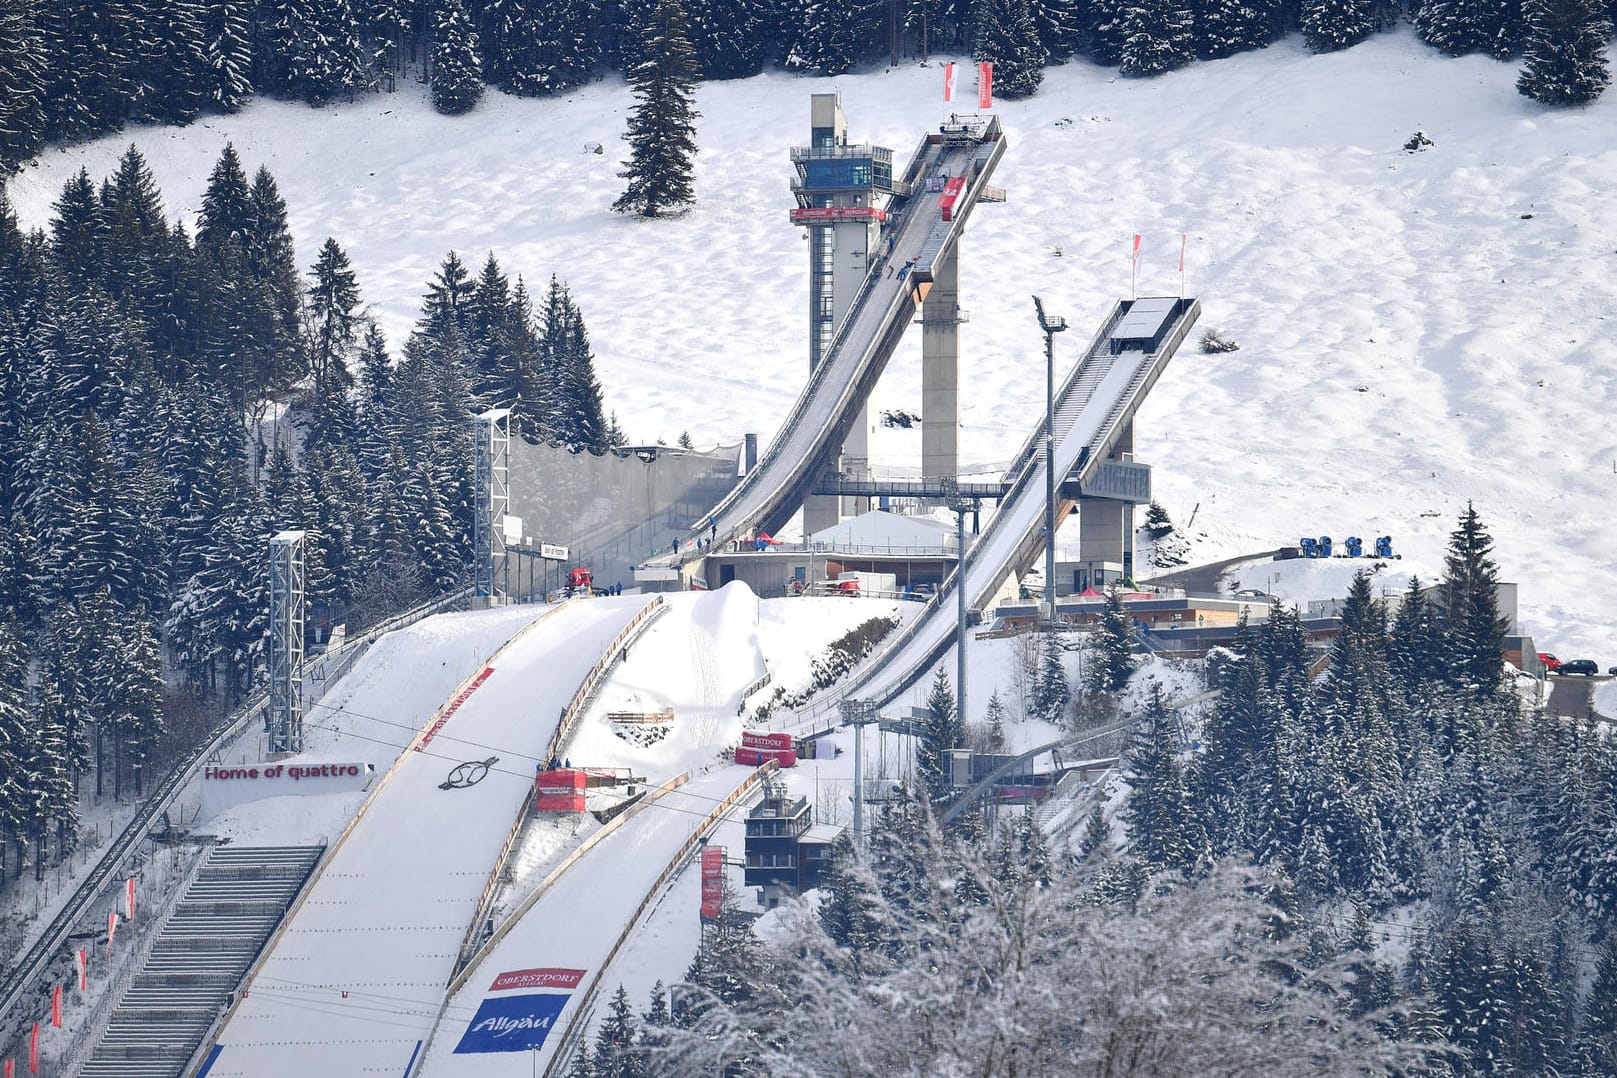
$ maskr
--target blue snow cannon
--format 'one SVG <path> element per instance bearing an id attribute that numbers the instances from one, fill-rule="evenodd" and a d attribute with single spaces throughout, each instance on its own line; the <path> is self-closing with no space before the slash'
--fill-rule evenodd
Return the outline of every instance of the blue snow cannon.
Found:
<path id="1" fill-rule="evenodd" d="M 1383 536 L 1375 539 L 1374 544 L 1374 555 L 1378 558 L 1390 558 L 1393 556 L 1392 547 L 1392 542 L 1390 536 Z"/>
<path id="2" fill-rule="evenodd" d="M 1298 544 L 1304 558 L 1315 558 L 1319 556 L 1316 540 L 1311 537 L 1301 537 Z"/>
<path id="3" fill-rule="evenodd" d="M 1357 558 L 1362 556 L 1362 538 L 1355 536 L 1349 536 L 1344 541 L 1344 549 L 1347 556 L 1351 558 Z"/>
<path id="4" fill-rule="evenodd" d="M 1319 549 L 1319 557 L 1326 558 L 1332 557 L 1332 539 L 1328 536 L 1321 536 L 1318 541 Z"/>

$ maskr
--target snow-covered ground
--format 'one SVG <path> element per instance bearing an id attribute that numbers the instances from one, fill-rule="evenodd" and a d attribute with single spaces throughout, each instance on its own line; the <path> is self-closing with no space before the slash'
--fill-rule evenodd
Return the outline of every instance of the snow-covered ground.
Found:
<path id="1" fill-rule="evenodd" d="M 1184 283 L 1242 350 L 1221 356 L 1184 352 L 1147 401 L 1138 426 L 1138 455 L 1155 465 L 1159 501 L 1210 537 L 1193 560 L 1272 547 L 1306 534 L 1392 534 L 1397 548 L 1432 563 L 1464 502 L 1474 500 L 1493 532 L 1504 578 L 1522 582 L 1523 625 L 1544 647 L 1617 660 L 1616 591 L 1601 525 L 1617 484 L 1612 316 L 1617 280 L 1608 272 L 1617 226 L 1617 97 L 1580 110 L 1546 111 L 1514 92 L 1515 67 L 1480 57 L 1443 59 L 1401 29 L 1339 54 L 1309 56 L 1295 37 L 1266 50 L 1144 81 L 1080 62 L 1051 70 L 1035 98 L 998 106 L 1011 146 L 997 177 L 1010 201 L 978 212 L 964 249 L 962 459 L 1006 460 L 1040 408 L 1042 345 L 1027 296 L 1037 292 L 1082 335 L 1129 286 L 1129 236 L 1144 234 L 1141 292 L 1178 291 L 1178 236 L 1189 234 Z M 806 374 L 805 247 L 788 222 L 788 147 L 805 140 L 809 93 L 840 90 L 855 137 L 892 145 L 902 158 L 945 113 L 937 64 L 825 79 L 773 74 L 699 88 L 698 206 L 682 220 L 647 222 L 612 216 L 628 91 L 613 78 L 554 101 L 490 96 L 467 118 L 436 116 L 416 88 L 319 111 L 268 101 L 182 129 L 147 129 L 47 153 L 9 185 L 23 222 L 43 225 L 64 181 L 83 164 L 99 178 L 131 140 L 148 156 L 173 212 L 191 219 L 218 151 L 232 140 L 248 166 L 269 165 L 286 196 L 302 262 L 328 234 L 342 241 L 394 346 L 403 341 L 429 276 L 451 247 L 475 263 L 490 249 L 533 286 L 553 271 L 569 282 L 589 322 L 608 402 L 636 440 L 690 433 L 701 444 L 777 427 Z M 902 347 L 873 403 L 917 410 L 920 346 L 915 334 Z M 918 433 L 877 427 L 876 463 L 916 464 Z M 1415 155 L 1399 148 L 1419 129 L 1436 145 Z"/>
<path id="2" fill-rule="evenodd" d="M 1294 543 L 1300 534 L 1391 535 L 1404 558 L 1380 571 L 1378 588 L 1438 576 L 1444 539 L 1468 499 L 1493 532 L 1502 578 L 1520 583 L 1520 623 L 1545 650 L 1617 663 L 1617 589 L 1602 527 L 1617 484 L 1617 348 L 1606 325 L 1617 312 L 1617 139 L 1612 95 L 1589 109 L 1549 113 L 1515 94 L 1513 65 L 1439 57 L 1401 30 L 1337 55 L 1309 56 L 1297 41 L 1147 81 L 1079 63 L 1052 70 L 1036 98 L 999 107 L 1011 147 L 996 176 L 1010 201 L 980 208 L 963 246 L 962 460 L 1005 461 L 1042 413 L 1042 345 L 1027 297 L 1036 292 L 1075 329 L 1056 343 L 1064 363 L 1129 284 L 1129 236 L 1144 234 L 1140 293 L 1177 292 L 1178 237 L 1189 235 L 1184 286 L 1241 350 L 1212 357 L 1184 349 L 1138 417 L 1136 452 L 1155 467 L 1157 496 L 1181 525 L 1195 515 L 1193 562 Z M 945 113 L 936 64 L 825 80 L 774 74 L 699 89 L 698 207 L 680 220 L 647 222 L 612 216 L 628 90 L 613 79 L 555 101 L 490 97 L 467 118 L 437 117 L 416 88 L 321 111 L 267 101 L 184 129 L 148 129 L 48 153 L 8 185 L 24 224 L 43 225 L 63 184 L 81 165 L 100 178 L 132 140 L 150 160 L 171 211 L 192 222 L 209 171 L 226 141 L 277 176 L 305 265 L 328 234 L 343 244 L 394 347 L 403 342 L 429 276 L 452 247 L 475 265 L 488 250 L 535 288 L 552 272 L 569 282 L 589 324 L 607 400 L 633 438 L 715 442 L 777 428 L 806 375 L 805 247 L 788 223 L 788 147 L 806 140 L 809 93 L 840 90 L 855 138 L 894 146 L 901 158 Z M 574 758 L 663 777 L 709 766 L 739 730 L 735 697 L 767 664 L 778 683 L 801 687 L 812 654 L 863 618 L 893 607 L 870 600 L 758 600 L 737 587 L 679 599 L 618 668 L 571 748 Z M 533 613 L 503 611 L 434 620 L 376 651 L 328 703 L 349 713 L 311 716 L 311 759 L 388 761 L 450 690 Z M 309 936 L 283 981 L 323 1043 L 405 1044 L 430 1027 L 430 1001 L 442 982 L 344 987 L 363 969 Z M 682 973 L 696 932 L 689 871 L 650 919 L 656 944 L 632 944 L 606 982 L 626 981 L 638 1009 L 647 983 Z M 214 822 L 241 841 L 306 841 L 340 832 L 363 793 L 258 803 Z M 966 688 L 975 717 L 997 687 L 1017 746 L 1052 740 L 1052 729 L 1014 720 L 1025 685 L 1017 641 L 973 643 Z M 1341 595 L 1357 562 L 1249 563 L 1228 578 L 1296 603 Z M 840 823 L 851 778 L 851 734 L 826 739 L 843 753 L 800 766 L 787 780 Z M 919 335 L 910 335 L 872 404 L 915 411 L 919 400 Z M 665 741 L 642 747 L 612 735 L 604 712 L 667 707 L 678 717 Z M 387 908 L 388 893 L 327 898 L 305 908 L 349 915 L 331 941 Z M 876 427 L 876 465 L 917 465 L 918 432 Z M 512 716 L 557 690 L 535 659 L 526 693 L 508 698 Z M 405 813 L 367 813 L 424 845 L 438 832 Z M 505 753 L 520 738 L 495 724 L 464 754 Z M 395 1023 L 363 1043 L 346 1022 L 367 1009 Z M 543 836 L 524 864 L 534 873 L 561 848 Z M 433 931 L 457 942 L 466 920 L 459 905 Z M 1412 156 L 1399 148 L 1418 129 L 1436 145 Z M 624 962 L 640 953 L 675 957 L 658 970 Z M 899 748 L 891 738 L 871 758 L 896 768 Z M 1617 714 L 1612 685 L 1597 689 L 1597 708 Z M 1188 687 L 1186 672 L 1164 666 L 1171 693 Z M 611 880 L 611 859 L 589 869 L 592 881 Z M 546 661 L 589 650 L 585 638 Z"/>

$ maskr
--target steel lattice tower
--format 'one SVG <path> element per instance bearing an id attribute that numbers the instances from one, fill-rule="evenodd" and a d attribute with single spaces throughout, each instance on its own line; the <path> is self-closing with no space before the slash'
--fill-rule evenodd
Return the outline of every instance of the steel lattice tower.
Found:
<path id="1" fill-rule="evenodd" d="M 271 537 L 269 550 L 270 610 L 269 677 L 269 709 L 266 718 L 270 753 L 299 753 L 303 747 L 303 702 L 302 679 L 306 606 L 305 579 L 305 531 L 288 529 Z"/>
<path id="2" fill-rule="evenodd" d="M 510 409 L 499 408 L 477 415 L 474 446 L 475 502 L 473 563 L 474 567 L 473 594 L 495 606 L 506 599 L 500 569 L 506 556 L 504 526 L 509 502 L 509 441 Z"/>

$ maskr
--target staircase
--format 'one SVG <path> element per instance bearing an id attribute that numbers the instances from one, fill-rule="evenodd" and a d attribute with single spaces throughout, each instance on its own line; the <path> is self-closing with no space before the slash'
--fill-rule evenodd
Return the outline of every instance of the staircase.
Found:
<path id="1" fill-rule="evenodd" d="M 160 930 L 143 965 L 122 996 L 88 1062 L 78 1072 L 81 1078 L 178 1078 L 309 877 L 325 847 L 230 847 L 216 847 Z"/>

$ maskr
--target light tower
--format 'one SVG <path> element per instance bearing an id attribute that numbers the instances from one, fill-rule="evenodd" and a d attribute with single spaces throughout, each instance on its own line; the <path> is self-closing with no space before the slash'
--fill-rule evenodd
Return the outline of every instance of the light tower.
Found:
<path id="1" fill-rule="evenodd" d="M 492 606 L 501 604 L 507 596 L 501 572 L 505 558 L 505 521 L 509 503 L 509 461 L 510 409 L 497 407 L 475 417 L 474 461 L 475 504 L 474 508 L 473 595 Z"/>
<path id="2" fill-rule="evenodd" d="M 269 553 L 270 608 L 269 657 L 269 704 L 266 720 L 269 752 L 276 754 L 297 754 L 303 749 L 303 698 L 302 687 L 306 601 L 305 586 L 305 531 L 285 530 L 271 537 Z"/>
<path id="3" fill-rule="evenodd" d="M 795 173 L 792 186 L 798 205 L 791 213 L 791 221 L 809 229 L 809 359 L 811 372 L 827 352 L 835 334 L 879 254 L 885 212 L 874 205 L 875 195 L 892 193 L 892 149 L 868 144 L 849 144 L 838 94 L 811 95 L 811 145 L 791 149 Z M 869 423 L 868 406 L 861 411 L 844 445 L 842 472 L 852 478 L 869 478 Z M 812 496 L 804 503 L 804 538 L 837 523 L 841 509 L 835 496 Z"/>

